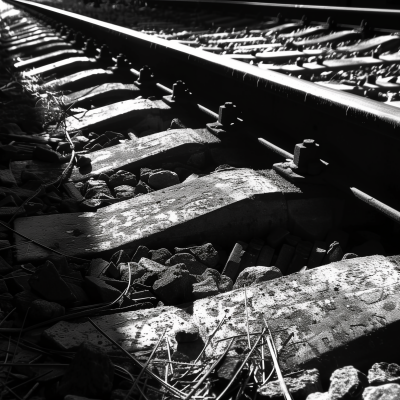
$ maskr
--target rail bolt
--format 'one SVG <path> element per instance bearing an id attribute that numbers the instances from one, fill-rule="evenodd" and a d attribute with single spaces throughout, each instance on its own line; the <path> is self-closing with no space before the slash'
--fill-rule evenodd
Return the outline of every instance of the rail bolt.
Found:
<path id="1" fill-rule="evenodd" d="M 129 68 L 129 62 L 123 54 L 121 52 L 116 58 L 116 62 L 115 67 L 117 67 L 119 69 L 125 68 Z"/>
<path id="2" fill-rule="evenodd" d="M 314 163 L 318 163 L 320 159 L 320 146 L 312 139 L 306 139 L 301 143 L 295 145 L 293 163 L 300 169 L 306 171 L 310 165 Z"/>
<path id="3" fill-rule="evenodd" d="M 296 66 L 302 67 L 304 62 L 304 60 L 300 57 L 299 56 L 296 60 L 295 65 L 296 63 Z"/>
<path id="4" fill-rule="evenodd" d="M 154 76 L 150 67 L 146 65 L 144 67 L 140 69 L 139 74 L 138 82 L 141 83 L 148 82 L 152 80 L 153 80 Z"/>
<path id="5" fill-rule="evenodd" d="M 107 45 L 102 45 L 100 49 L 99 55 L 96 57 L 97 61 L 103 63 L 107 65 L 111 65 L 113 64 L 111 52 L 110 53 L 109 49 Z"/>
<path id="6" fill-rule="evenodd" d="M 60 31 L 60 35 L 62 36 L 66 36 L 68 33 L 68 27 L 64 25 L 62 27 L 61 25 Z"/>
<path id="7" fill-rule="evenodd" d="M 237 121 L 237 109 L 235 105 L 231 102 L 226 102 L 225 104 L 219 107 L 219 116 L 218 121 L 221 125 L 228 126 Z"/>
<path id="8" fill-rule="evenodd" d="M 173 89 L 172 100 L 178 101 L 176 100 L 184 99 L 190 96 L 191 94 L 186 86 L 186 85 L 182 80 L 181 82 L 180 80 L 173 84 L 172 89 Z"/>
<path id="9" fill-rule="evenodd" d="M 70 29 L 67 34 L 65 40 L 67 42 L 72 42 L 74 39 L 75 34 L 73 29 Z"/>
<path id="10" fill-rule="evenodd" d="M 86 42 L 83 48 L 83 50 L 86 54 L 86 55 L 90 57 L 94 57 L 97 53 L 97 49 L 94 40 L 91 38 L 89 38 Z"/>
<path id="11" fill-rule="evenodd" d="M 83 48 L 85 43 L 84 42 L 84 37 L 81 32 L 77 32 L 74 36 L 74 40 L 73 45 L 75 48 Z"/>

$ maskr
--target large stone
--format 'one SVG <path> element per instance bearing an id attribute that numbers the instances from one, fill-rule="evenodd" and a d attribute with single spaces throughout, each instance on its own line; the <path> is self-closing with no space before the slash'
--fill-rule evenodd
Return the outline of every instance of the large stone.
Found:
<path id="1" fill-rule="evenodd" d="M 156 294 L 164 304 L 172 305 L 188 302 L 192 300 L 192 289 L 196 280 L 194 276 L 189 274 L 189 272 L 184 264 L 177 264 L 167 269 L 153 285 L 153 289 Z"/>
<path id="2" fill-rule="evenodd" d="M 129 272 L 131 275 L 131 282 L 132 282 L 142 277 L 148 270 L 143 266 L 141 266 L 137 263 L 133 262 L 128 262 L 130 263 L 125 263 L 119 264 L 118 268 L 120 272 L 120 280 L 128 282 L 129 278 Z"/>
<path id="3" fill-rule="evenodd" d="M 116 198 L 125 200 L 128 199 L 133 198 L 135 195 L 135 188 L 131 186 L 126 185 L 122 185 L 114 188 L 114 193 Z"/>
<path id="4" fill-rule="evenodd" d="M 281 277 L 282 275 L 281 271 L 275 267 L 267 267 L 257 266 L 255 267 L 249 267 L 242 271 L 239 275 L 233 287 L 235 289 L 252 286 L 257 284 L 261 282 L 267 281 Z"/>
<path id="5" fill-rule="evenodd" d="M 67 370 L 59 385 L 57 393 L 62 399 L 67 395 L 78 395 L 93 398 L 108 399 L 111 393 L 114 376 L 114 367 L 107 354 L 99 347 L 91 343 L 85 341 L 79 348 Z"/>
<path id="6" fill-rule="evenodd" d="M 175 253 L 189 253 L 196 257 L 198 261 L 210 268 L 215 268 L 219 261 L 219 255 L 211 243 L 207 243 L 200 246 L 195 246 L 187 248 L 175 248 Z"/>
<path id="7" fill-rule="evenodd" d="M 306 400 L 311 393 L 320 392 L 322 388 L 319 371 L 316 369 L 308 369 L 296 375 L 284 378 L 285 383 L 289 392 L 294 400 Z M 264 385 L 258 390 L 259 398 L 264 399 L 280 399 L 284 400 L 285 398 L 282 392 L 280 384 L 278 380 L 274 380 Z"/>
<path id="8" fill-rule="evenodd" d="M 65 314 L 65 308 L 58 303 L 50 302 L 40 299 L 36 299 L 31 304 L 31 308 L 29 314 L 29 318 L 33 321 L 40 322 L 54 318 L 59 317 Z"/>
<path id="9" fill-rule="evenodd" d="M 215 295 L 219 293 L 219 289 L 217 284 L 215 280 L 211 277 L 209 277 L 204 280 L 200 282 L 196 283 L 193 284 L 193 298 L 197 300 L 198 299 L 200 299 Z"/>
<path id="10" fill-rule="evenodd" d="M 132 173 L 127 171 L 121 170 L 119 170 L 114 174 L 109 177 L 109 186 L 113 188 L 124 185 L 132 186 L 136 186 L 137 182 L 136 176 Z"/>
<path id="11" fill-rule="evenodd" d="M 136 186 L 135 187 L 135 191 L 134 189 L 135 194 L 145 194 L 149 193 L 153 191 L 145 182 L 141 181 L 140 180 Z"/>
<path id="12" fill-rule="evenodd" d="M 232 290 L 233 288 L 233 281 L 229 277 L 225 275 L 221 275 L 220 281 L 216 284 L 218 284 L 218 288 L 221 293 L 224 293 Z"/>
<path id="13" fill-rule="evenodd" d="M 165 265 L 170 266 L 182 263 L 184 263 L 191 274 L 195 275 L 199 275 L 203 274 L 206 270 L 207 266 L 203 264 L 196 260 L 196 259 L 192 254 L 186 253 L 179 253 L 174 255 L 169 259 L 168 259 Z"/>
<path id="14" fill-rule="evenodd" d="M 168 249 L 162 248 L 161 249 L 153 250 L 150 251 L 151 260 L 159 263 L 165 265 L 165 262 L 172 256 L 171 252 Z"/>
<path id="15" fill-rule="evenodd" d="M 157 262 L 156 262 L 144 257 L 142 257 L 138 263 L 141 267 L 145 268 L 147 272 L 153 272 L 158 274 L 161 276 L 166 270 L 167 272 L 167 267 Z"/>
<path id="16" fill-rule="evenodd" d="M 356 399 L 360 397 L 365 387 L 369 385 L 367 377 L 361 372 L 352 366 L 347 366 L 342 368 L 335 370 L 330 379 L 331 383 L 329 389 L 329 393 L 331 400 L 339 400 Z"/>
<path id="17" fill-rule="evenodd" d="M 86 199 L 90 199 L 95 197 L 97 195 L 104 194 L 108 196 L 112 196 L 109 188 L 106 182 L 101 180 L 89 180 L 86 184 L 86 189 L 84 193 Z"/>
<path id="18" fill-rule="evenodd" d="M 390 383 L 400 383 L 400 365 L 392 363 L 391 364 L 384 362 L 379 362 L 381 363 L 376 363 L 369 369 L 368 374 L 368 380 L 370 385 L 375 386 Z"/>
<path id="19" fill-rule="evenodd" d="M 173 171 L 161 170 L 163 171 L 156 172 L 149 175 L 148 184 L 150 187 L 157 190 L 166 188 L 180 183 L 178 175 L 174 172 Z"/>
<path id="20" fill-rule="evenodd" d="M 38 293 L 41 297 L 48 301 L 63 304 L 67 304 L 75 301 L 76 298 L 68 285 L 60 276 L 53 264 L 48 260 L 44 265 L 38 267 L 34 274 L 30 277 L 29 282 L 30 286 L 34 292 Z"/>
<path id="21" fill-rule="evenodd" d="M 400 397 L 400 384 L 389 383 L 391 384 L 386 384 L 381 386 L 375 387 L 367 387 L 364 391 L 362 395 L 362 400 L 398 400 Z"/>

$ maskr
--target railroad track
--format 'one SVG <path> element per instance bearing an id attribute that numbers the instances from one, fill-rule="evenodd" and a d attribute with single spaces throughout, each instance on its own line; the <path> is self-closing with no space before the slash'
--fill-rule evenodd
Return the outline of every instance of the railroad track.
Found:
<path id="1" fill-rule="evenodd" d="M 114 357 L 118 379 L 130 377 L 115 358 L 127 350 L 138 354 L 130 360 L 152 383 L 131 387 L 156 398 L 161 389 L 178 398 L 240 396 L 242 392 L 268 398 L 267 376 L 274 365 L 284 391 L 283 374 L 308 374 L 315 391 L 323 391 L 334 368 L 352 364 L 366 372 L 376 361 L 399 362 L 399 355 L 386 344 L 398 333 L 397 302 L 399 216 L 397 155 L 399 150 L 397 94 L 398 36 L 388 29 L 373 29 L 364 21 L 358 29 L 331 19 L 324 25 L 306 19 L 260 18 L 250 14 L 227 16 L 207 8 L 193 12 L 188 5 L 174 8 L 137 9 L 133 30 L 35 3 L 13 0 L 2 16 L 1 47 L 7 70 L 35 101 L 41 125 L 1 123 L 2 158 L 1 183 L 2 282 L 11 282 L 7 291 L 17 306 L 16 322 L 0 328 L 2 334 L 22 334 L 42 329 L 42 345 L 73 353 L 87 337 Z M 57 396 L 71 394 L 72 371 L 57 390 Z M 165 370 L 163 379 L 146 367 L 151 358 Z M 203 370 L 191 384 L 182 378 L 192 375 L 187 364 Z M 233 364 L 222 358 L 228 351 L 226 338 L 232 339 Z M 46 314 L 40 306 L 43 299 L 59 305 Z M 14 83 L 3 86 L 3 95 L 12 99 Z M 103 389 L 92 396 L 110 396 L 111 386 Z M 76 323 L 81 317 L 96 317 L 94 322 Z M 223 360 L 227 371 L 212 372 Z M 199 354 L 204 343 L 205 362 L 199 364 Z M 274 333 L 264 336 L 264 320 Z M 268 344 L 282 348 L 277 354 Z M 308 343 L 312 351 L 297 344 Z M 360 350 L 369 347 L 360 360 Z M 270 279 L 269 284 L 253 285 Z M 196 300 L 192 305 L 175 307 Z"/>

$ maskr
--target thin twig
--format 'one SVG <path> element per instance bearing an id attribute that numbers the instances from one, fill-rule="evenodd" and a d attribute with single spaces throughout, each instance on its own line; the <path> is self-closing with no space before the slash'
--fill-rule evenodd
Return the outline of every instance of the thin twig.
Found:
<path id="1" fill-rule="evenodd" d="M 141 393 L 141 395 L 139 399 L 140 400 L 143 398 L 141 397 L 145 397 L 145 400 L 147 399 L 145 395 L 146 389 L 147 388 L 148 376 L 146 376 L 145 382 L 144 382 L 142 390 L 143 390 L 143 395 L 142 392 L 139 387 L 138 385 L 138 387 Z"/>
<path id="2" fill-rule="evenodd" d="M 263 319 L 268 332 L 268 334 L 271 338 L 272 339 L 271 342 L 272 343 L 275 354 L 275 355 L 279 355 L 278 354 L 275 344 L 275 341 L 271 331 L 268 324 L 268 323 L 264 316 Z"/>
<path id="3" fill-rule="evenodd" d="M 13 353 L 11 352 L 10 351 L 11 337 L 9 337 L 7 349 L 5 360 L 5 363 L 4 361 L 3 365 L 7 363 L 9 354 Z"/>
<path id="4" fill-rule="evenodd" d="M 268 334 L 266 338 L 266 339 L 269 349 L 275 368 L 282 392 L 283 393 L 286 400 L 292 400 L 292 398 L 288 390 L 281 371 L 278 361 L 277 356 L 275 352 L 274 347 L 272 343 L 272 339 Z"/>
<path id="5" fill-rule="evenodd" d="M 227 392 L 238 376 L 255 350 L 264 333 L 266 329 L 264 327 L 263 330 L 261 334 L 258 338 L 250 351 L 247 355 L 245 359 L 232 378 L 226 387 L 223 391 L 218 397 L 217 400 L 221 400 Z"/>
<path id="6" fill-rule="evenodd" d="M 224 315 L 224 316 L 219 323 L 214 331 L 208 338 L 206 343 L 201 352 L 193 363 L 195 364 L 199 361 L 212 339 L 215 335 L 225 320 L 226 319 L 226 315 Z"/>
<path id="7" fill-rule="evenodd" d="M 293 332 L 292 332 L 284 342 L 278 352 L 277 355 L 280 355 L 284 348 L 294 335 Z M 269 380 L 272 376 L 275 370 L 275 367 L 273 366 L 271 371 L 267 378 L 265 380 L 263 377 L 263 383 L 261 384 L 265 385 Z M 265 359 L 261 360 L 264 361 L 264 360 Z"/>
<path id="8" fill-rule="evenodd" d="M 144 365 L 136 379 L 125 398 L 126 399 L 128 398 L 136 386 L 144 372 L 146 371 L 149 364 L 151 360 L 159 346 L 165 334 L 166 330 L 166 328 L 163 333 L 157 343 L 148 359 Z M 94 325 L 94 324 L 90 318 L 89 317 L 89 321 Z"/>
<path id="9" fill-rule="evenodd" d="M 49 370 L 49 371 L 43 373 L 38 376 L 34 376 L 33 378 L 28 379 L 28 380 L 21 383 L 17 385 L 12 388 L 14 390 L 24 385 L 33 382 L 31 381 L 35 381 L 52 372 L 53 372 L 53 370 Z"/>
<path id="10" fill-rule="evenodd" d="M 212 365 L 209 369 L 197 383 L 188 394 L 185 398 L 185 400 L 189 400 L 190 398 L 201 385 L 204 381 L 209 375 L 216 367 L 221 361 L 223 359 L 230 349 L 234 341 L 234 339 L 233 338 L 225 350 L 220 356 Z"/>
<path id="11" fill-rule="evenodd" d="M 201 358 L 206 349 L 214 336 L 221 326 L 225 320 L 226 316 L 225 314 L 218 324 L 216 328 L 212 334 L 208 337 L 206 342 L 202 350 L 196 359 L 193 364 L 193 367 L 190 367 L 180 378 L 180 379 L 184 378 L 188 374 Z"/>
<path id="12" fill-rule="evenodd" d="M 19 333 L 18 339 L 16 344 L 14 353 L 12 359 L 13 361 L 14 359 L 16 354 L 19 346 L 19 343 L 21 339 L 22 331 L 25 325 L 28 315 L 30 311 L 30 307 L 29 307 L 26 312 L 24 318 L 21 331 Z M 11 370 L 11 368 L 8 368 L 8 370 L 4 385 L 5 387 L 7 384 L 8 380 Z"/>
<path id="13" fill-rule="evenodd" d="M 244 289 L 245 297 L 245 303 L 246 321 L 247 336 L 248 342 L 248 348 L 251 349 L 251 345 L 249 331 L 249 317 L 248 313 L 247 298 L 247 289 L 245 285 Z"/>
<path id="14" fill-rule="evenodd" d="M 241 396 L 245 389 L 248 384 L 250 377 L 254 374 L 255 376 L 254 365 L 251 365 L 251 367 L 248 375 L 245 380 L 243 384 L 240 388 L 236 396 L 236 400 L 240 400 Z"/>
<path id="15" fill-rule="evenodd" d="M 5 390 L 9 391 L 17 400 L 23 400 L 22 398 L 13 391 L 14 390 L 10 388 L 5 384 L 3 384 Z"/>
<path id="16" fill-rule="evenodd" d="M 5 323 L 5 321 L 16 309 L 17 308 L 13 308 L 2 320 L 0 323 L 0 327 L 3 323 L 4 321 Z"/>
<path id="17" fill-rule="evenodd" d="M 168 358 L 170 362 L 171 362 L 171 358 L 170 345 L 168 336 L 165 337 L 165 338 L 167 346 Z M 169 365 L 171 373 L 172 376 L 173 374 L 173 368 L 172 363 L 168 363 L 170 364 L 166 364 Z"/>
<path id="18" fill-rule="evenodd" d="M 265 381 L 266 373 L 265 359 L 264 344 L 264 336 L 262 339 L 261 347 L 261 351 L 262 369 L 262 376 L 263 382 Z"/>
<path id="19" fill-rule="evenodd" d="M 36 389 L 39 385 L 39 382 L 37 382 L 31 389 L 23 398 L 23 400 L 27 400 L 30 396 Z"/>
<path id="20" fill-rule="evenodd" d="M 145 400 L 149 400 L 141 389 L 139 385 L 137 387 L 140 393 L 141 397 L 142 399 L 142 396 Z"/>

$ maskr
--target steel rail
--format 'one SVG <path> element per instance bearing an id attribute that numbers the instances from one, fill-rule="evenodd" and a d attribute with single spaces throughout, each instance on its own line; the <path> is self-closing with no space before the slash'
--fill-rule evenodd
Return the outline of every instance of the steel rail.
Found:
<path id="1" fill-rule="evenodd" d="M 264 2 L 225 0 L 218 0 L 216 1 L 210 0 L 151 0 L 150 3 L 175 3 L 180 5 L 191 4 L 196 4 L 197 7 L 205 7 L 210 6 L 214 8 L 229 7 L 230 12 L 240 9 L 240 8 L 250 12 L 253 10 L 257 13 L 265 13 L 270 10 L 273 17 L 278 12 L 283 12 L 285 17 L 290 18 L 300 18 L 305 14 L 309 20 L 322 20 L 326 21 L 326 15 L 331 17 L 341 24 L 354 24 L 359 25 L 362 19 L 367 19 L 377 27 L 375 22 L 379 21 L 379 24 L 384 24 L 386 28 L 399 30 L 398 19 L 400 15 L 400 10 L 396 9 L 373 8 L 363 7 L 347 7 L 319 5 L 301 4 L 288 4 Z M 318 18 L 322 16 L 324 19 Z"/>
<path id="2" fill-rule="evenodd" d="M 400 17 L 400 10 L 392 9 L 357 7 L 348 7 L 316 5 L 275 3 L 263 2 L 242 1 L 226 0 L 187 0 L 157 0 L 161 3 L 166 2 L 193 3 L 200 4 L 209 3 L 214 4 L 232 5 L 257 6 L 267 8 L 307 10 L 318 10 L 326 12 L 329 11 L 342 11 L 348 13 L 369 13 L 374 16 L 376 14 L 390 15 L 394 14 Z"/>
<path id="3" fill-rule="evenodd" d="M 400 111 L 394 107 L 376 101 L 328 88 L 303 80 L 272 71 L 262 70 L 256 66 L 244 63 L 236 60 L 228 59 L 212 53 L 200 51 L 194 48 L 122 27 L 48 6 L 24 0 L 6 0 L 11 3 L 44 13 L 48 16 L 74 25 L 83 30 L 86 27 L 93 37 L 98 33 L 116 49 L 126 50 L 134 44 L 158 52 L 158 58 L 162 58 L 167 52 L 169 57 L 231 78 L 253 88 L 269 92 L 295 102 L 315 108 L 332 116 L 342 118 L 362 125 L 367 124 L 369 129 L 373 129 L 379 134 L 386 135 L 400 142 Z"/>

